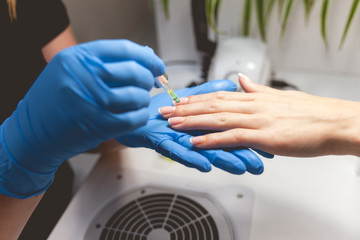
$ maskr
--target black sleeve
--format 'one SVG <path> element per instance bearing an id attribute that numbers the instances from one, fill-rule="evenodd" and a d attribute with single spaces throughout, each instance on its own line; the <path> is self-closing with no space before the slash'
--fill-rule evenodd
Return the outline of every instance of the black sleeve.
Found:
<path id="1" fill-rule="evenodd" d="M 38 47 L 42 47 L 45 45 L 62 32 L 69 24 L 69 19 L 64 4 L 59 0 L 18 0 L 18 20 L 21 25 L 26 27 L 27 29 L 24 31 L 30 41 L 34 42 Z"/>
<path id="2" fill-rule="evenodd" d="M 69 20 L 64 6 L 61 0 L 17 0 L 17 20 L 10 22 L 6 0 L 0 0 L 0 50 L 1 74 L 0 79 L 1 83 L 0 92 L 0 123 L 8 117 L 16 108 L 17 104 L 24 96 L 32 84 L 36 79 L 46 64 L 41 51 L 41 48 L 62 32 L 69 24 Z"/>

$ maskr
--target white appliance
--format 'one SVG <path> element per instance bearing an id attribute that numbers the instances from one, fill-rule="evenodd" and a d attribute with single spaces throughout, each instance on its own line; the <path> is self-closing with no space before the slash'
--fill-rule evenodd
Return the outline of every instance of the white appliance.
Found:
<path id="1" fill-rule="evenodd" d="M 54 240 L 76 240 L 87 239 L 91 240 L 126 239 L 155 240 L 168 240 L 177 239 L 196 240 L 200 239 L 219 240 L 249 239 L 250 229 L 254 199 L 254 193 L 250 189 L 237 185 L 222 185 L 215 182 L 202 181 L 197 178 L 175 176 L 166 170 L 172 171 L 178 169 L 180 173 L 184 168 L 178 164 L 165 159 L 153 151 L 146 149 L 125 149 L 127 150 L 100 159 L 84 184 L 74 198 L 52 233 L 49 239 Z M 135 163 L 139 164 L 137 169 L 126 164 Z M 154 172 L 155 168 L 164 170 L 163 174 Z M 189 171 L 195 176 L 200 172 Z"/>
<path id="2" fill-rule="evenodd" d="M 265 44 L 257 39 L 249 38 L 233 37 L 231 38 L 226 38 L 219 42 L 210 70 L 209 79 L 228 79 L 234 81 L 239 87 L 238 78 L 238 73 L 240 72 L 245 74 L 258 83 L 265 85 L 270 81 L 271 71 L 270 63 L 267 57 L 267 52 Z"/>
<path id="3" fill-rule="evenodd" d="M 201 55 L 198 51 L 195 42 L 196 37 L 193 27 L 191 5 L 191 0 L 171 1 L 169 7 L 170 18 L 166 19 L 161 1 L 157 0 L 155 5 L 156 31 L 158 42 L 158 50 L 159 54 L 167 66 L 167 71 L 171 85 L 176 89 L 186 87 L 189 83 L 194 82 L 199 83 L 201 80 Z M 208 37 L 210 41 L 217 42 L 217 47 L 210 66 L 208 80 L 227 79 L 231 80 L 238 84 L 238 72 L 246 73 L 253 81 L 263 84 L 267 84 L 270 79 L 271 73 L 271 69 L 266 46 L 262 41 L 255 38 L 246 38 L 237 36 L 237 32 L 232 29 L 238 28 L 239 21 L 239 17 L 234 13 L 231 22 L 228 12 L 229 8 L 221 8 L 219 16 L 219 26 L 228 25 L 227 33 L 215 37 L 213 32 L 209 27 L 208 32 Z M 241 8 L 238 0 L 224 1 L 225 7 L 233 6 Z"/>

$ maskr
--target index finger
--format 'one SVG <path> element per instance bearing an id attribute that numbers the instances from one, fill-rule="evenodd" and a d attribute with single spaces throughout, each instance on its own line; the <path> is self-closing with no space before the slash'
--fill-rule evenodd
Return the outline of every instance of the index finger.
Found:
<path id="1" fill-rule="evenodd" d="M 135 43 L 128 40 L 120 39 L 122 40 L 98 40 L 78 45 L 87 52 L 92 54 L 101 59 L 102 61 L 107 62 L 117 61 L 132 60 L 137 62 L 147 68 L 152 72 L 154 76 L 162 75 L 165 71 L 165 66 L 163 62 L 154 52 L 150 47 L 140 45 Z"/>
<path id="2" fill-rule="evenodd" d="M 180 103 L 175 104 L 177 105 L 188 104 L 194 103 L 205 102 L 216 100 L 240 101 L 251 101 L 255 100 L 255 95 L 251 93 L 235 92 L 222 91 L 218 91 L 218 92 L 209 93 L 197 95 L 187 96 L 189 97 L 180 98 Z"/>

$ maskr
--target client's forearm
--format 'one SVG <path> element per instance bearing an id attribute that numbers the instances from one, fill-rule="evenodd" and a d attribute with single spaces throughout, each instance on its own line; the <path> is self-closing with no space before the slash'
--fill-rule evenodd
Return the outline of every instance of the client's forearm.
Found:
<path id="1" fill-rule="evenodd" d="M 41 199 L 43 194 L 35 196 L 25 199 L 18 199 L 10 197 L 0 194 L 0 239 L 14 240 L 18 239 L 21 232 L 29 218 Z"/>

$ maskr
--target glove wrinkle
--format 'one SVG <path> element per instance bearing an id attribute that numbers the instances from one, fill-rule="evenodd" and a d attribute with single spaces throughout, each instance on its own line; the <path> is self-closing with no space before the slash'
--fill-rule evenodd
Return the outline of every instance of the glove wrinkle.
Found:
<path id="1" fill-rule="evenodd" d="M 83 92 L 84 94 L 82 95 L 86 101 L 94 105 L 94 106 L 98 106 L 96 102 L 91 98 L 91 94 L 88 90 L 79 79 L 75 75 L 70 69 L 67 65 L 68 64 L 64 64 L 65 71 L 67 72 L 77 85 Z M 73 90 L 71 86 L 68 86 L 70 91 L 68 92 L 72 92 Z"/>

